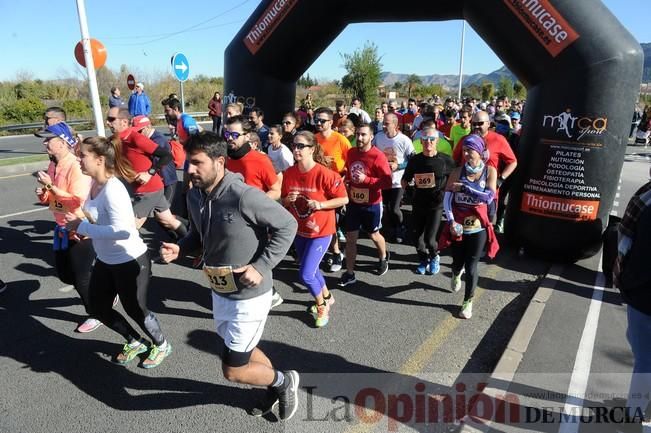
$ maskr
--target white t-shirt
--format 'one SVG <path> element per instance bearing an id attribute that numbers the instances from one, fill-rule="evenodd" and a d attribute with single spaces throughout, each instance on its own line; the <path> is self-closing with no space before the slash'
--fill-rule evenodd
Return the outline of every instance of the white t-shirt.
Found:
<path id="1" fill-rule="evenodd" d="M 291 151 L 288 147 L 283 144 L 282 143 L 278 149 L 274 149 L 271 145 L 267 148 L 267 152 L 276 173 L 284 172 L 287 168 L 291 167 L 294 163 L 294 159 L 293 155 Z"/>
<path id="2" fill-rule="evenodd" d="M 349 113 L 352 113 L 358 115 L 363 123 L 371 123 L 371 119 L 369 114 L 364 110 L 360 108 L 354 107 L 349 108 Z"/>
<path id="3" fill-rule="evenodd" d="M 373 142 L 379 150 L 383 151 L 386 156 L 389 163 L 394 162 L 400 165 L 411 155 L 415 152 L 413 146 L 412 141 L 405 135 L 399 132 L 395 137 L 391 138 L 387 137 L 385 132 L 381 132 L 374 136 Z M 392 173 L 392 188 L 397 188 L 401 187 L 401 180 L 404 173 L 404 169 L 400 169 Z"/>
<path id="4" fill-rule="evenodd" d="M 98 259 L 107 264 L 119 264 L 128 262 L 144 254 L 147 250 L 146 244 L 142 240 L 136 227 L 134 214 L 130 197 L 124 185 L 115 177 L 111 177 L 97 195 L 92 199 L 90 194 L 83 207 L 84 213 L 95 222 L 83 220 L 76 231 L 81 235 L 90 237 Z"/>

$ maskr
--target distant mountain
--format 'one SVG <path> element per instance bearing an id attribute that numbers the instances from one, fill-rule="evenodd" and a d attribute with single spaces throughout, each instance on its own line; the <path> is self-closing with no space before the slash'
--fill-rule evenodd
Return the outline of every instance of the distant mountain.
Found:
<path id="1" fill-rule="evenodd" d="M 505 66 L 488 74 L 479 73 L 470 75 L 463 75 L 463 85 L 480 84 L 485 81 L 491 82 L 497 85 L 499 81 L 502 77 L 506 77 L 515 82 L 517 79 Z M 444 75 L 432 74 L 434 75 L 419 76 L 423 84 L 427 85 L 436 84 L 440 84 L 447 88 L 456 88 L 458 85 L 458 75 Z M 384 72 L 380 75 L 384 85 L 390 87 L 396 82 L 405 83 L 410 74 L 400 74 L 388 72 Z"/>
<path id="2" fill-rule="evenodd" d="M 641 43 L 642 48 L 644 53 L 643 74 L 642 81 L 647 82 L 651 81 L 651 43 Z"/>
<path id="3" fill-rule="evenodd" d="M 470 75 L 463 75 L 463 85 L 466 86 L 472 84 L 480 84 L 485 81 L 491 82 L 497 86 L 500 79 L 505 76 L 514 82 L 518 80 L 505 66 L 488 74 L 479 73 Z M 424 85 L 439 84 L 450 89 L 458 87 L 458 75 L 444 75 L 432 74 L 434 75 L 419 76 Z M 651 43 L 640 43 L 644 53 L 643 73 L 642 82 L 651 82 Z M 381 77 L 384 85 L 388 87 L 392 86 L 397 81 L 405 83 L 409 75 L 389 72 L 382 72 Z"/>

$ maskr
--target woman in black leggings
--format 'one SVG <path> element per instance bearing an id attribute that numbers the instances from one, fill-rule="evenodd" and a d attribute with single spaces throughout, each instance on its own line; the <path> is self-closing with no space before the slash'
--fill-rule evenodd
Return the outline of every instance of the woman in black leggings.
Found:
<path id="1" fill-rule="evenodd" d="M 461 289 L 461 275 L 464 268 L 466 273 L 465 282 L 465 294 L 460 313 L 460 318 L 469 319 L 472 315 L 473 298 L 478 279 L 477 269 L 481 251 L 489 240 L 489 256 L 493 256 L 497 246 L 493 229 L 488 216 L 488 205 L 494 200 L 497 177 L 496 168 L 484 164 L 489 156 L 483 140 L 479 135 L 471 134 L 462 141 L 465 164 L 454 171 L 447 182 L 444 205 L 449 227 L 445 236 L 452 238 L 452 289 L 455 293 Z"/>
<path id="2" fill-rule="evenodd" d="M 146 306 L 147 294 L 151 273 L 151 264 L 147 249 L 136 228 L 135 218 L 128 192 L 117 176 L 130 180 L 137 179 L 134 171 L 123 156 L 119 137 L 112 138 L 94 137 L 85 139 L 80 146 L 80 159 L 82 170 L 93 179 L 90 194 L 83 207 L 87 219 L 81 220 L 72 213 L 65 214 L 68 228 L 92 239 L 97 258 L 91 277 L 89 298 L 91 309 L 104 324 L 125 338 L 126 343 L 116 358 L 117 363 L 126 364 L 140 354 L 149 350 L 148 356 L 142 363 L 143 368 L 157 367 L 171 352 L 172 348 L 163 335 L 158 319 Z M 112 301 L 118 293 L 125 311 L 140 327 L 152 342 L 151 349 L 139 334 L 122 315 L 112 308 Z"/>

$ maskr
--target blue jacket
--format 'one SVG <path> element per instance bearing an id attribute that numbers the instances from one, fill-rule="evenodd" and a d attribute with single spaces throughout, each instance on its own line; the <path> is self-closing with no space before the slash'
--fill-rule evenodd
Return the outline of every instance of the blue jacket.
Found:
<path id="1" fill-rule="evenodd" d="M 143 91 L 139 96 L 137 92 L 135 92 L 130 96 L 128 105 L 129 111 L 132 116 L 143 115 L 149 115 L 151 112 L 151 106 L 150 101 L 147 95 Z"/>
<path id="2" fill-rule="evenodd" d="M 177 176 L 176 169 L 173 159 L 172 161 L 160 169 L 160 174 L 163 180 L 164 185 L 166 186 L 174 184 L 178 181 Z M 171 149 L 168 138 L 158 131 L 154 131 L 150 139 L 156 143 L 161 147 L 171 152 Z"/>

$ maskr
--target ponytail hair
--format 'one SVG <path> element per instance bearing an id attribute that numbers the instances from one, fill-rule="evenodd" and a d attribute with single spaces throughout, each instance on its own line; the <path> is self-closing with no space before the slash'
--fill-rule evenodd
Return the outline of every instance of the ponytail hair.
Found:
<path id="1" fill-rule="evenodd" d="M 108 172 L 117 176 L 125 180 L 130 183 L 135 181 L 136 173 L 128 159 L 122 154 L 122 143 L 118 135 L 115 134 L 109 138 L 97 136 L 98 137 L 89 137 L 83 140 L 83 144 L 86 146 L 88 151 L 93 153 L 98 156 L 103 156 L 105 160 L 105 167 Z"/>

